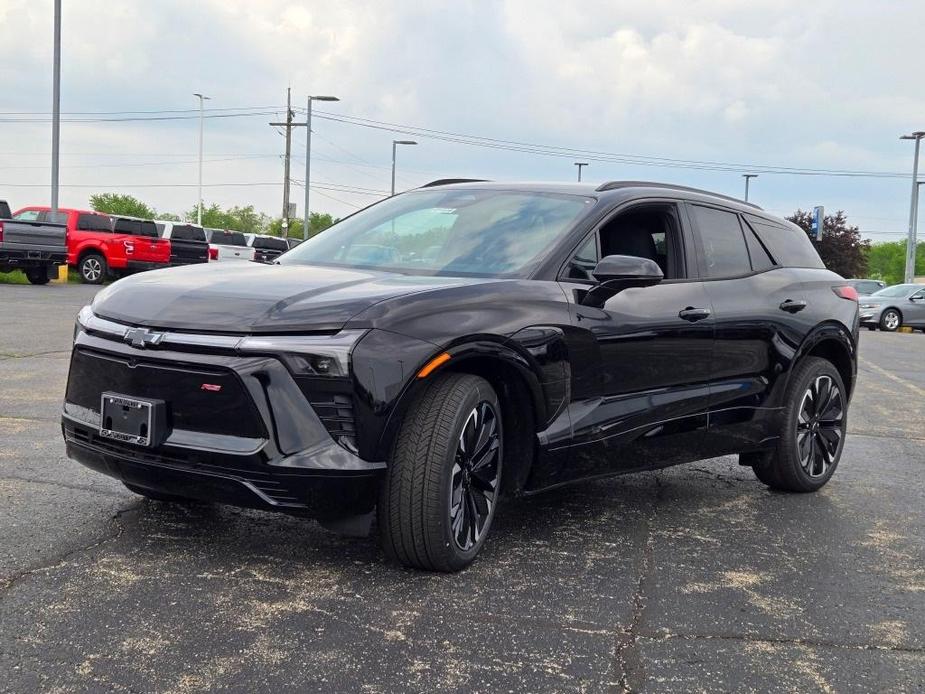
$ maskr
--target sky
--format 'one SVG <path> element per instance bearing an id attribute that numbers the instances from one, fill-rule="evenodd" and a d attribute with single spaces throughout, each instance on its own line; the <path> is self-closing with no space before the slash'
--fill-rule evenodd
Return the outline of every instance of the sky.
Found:
<path id="1" fill-rule="evenodd" d="M 318 2 L 234 0 L 63 0 L 61 167 L 61 205 L 85 207 L 92 192 L 131 193 L 161 211 L 180 213 L 195 207 L 199 127 L 196 92 L 206 93 L 203 196 L 206 204 L 249 205 L 275 217 L 281 214 L 284 138 L 270 122 L 284 118 L 286 88 L 291 87 L 297 120 L 303 120 L 307 94 L 337 95 L 338 103 L 314 103 L 310 208 L 342 217 L 389 194 L 392 139 L 414 139 L 420 144 L 398 148 L 397 187 L 401 191 L 443 176 L 569 182 L 576 177 L 575 161 L 587 161 L 585 181 L 648 180 L 684 184 L 742 197 L 743 173 L 761 171 L 751 184 L 751 200 L 779 216 L 823 204 L 827 211 L 844 210 L 866 237 L 879 241 L 903 239 L 908 223 L 913 145 L 898 136 L 925 128 L 921 41 L 925 4 L 920 1 L 796 0 L 584 0 L 580 3 L 545 0 Z M 52 57 L 52 0 L 0 0 L 0 195 L 15 208 L 50 201 Z M 296 128 L 293 135 L 292 196 L 302 214 L 306 129 Z"/>

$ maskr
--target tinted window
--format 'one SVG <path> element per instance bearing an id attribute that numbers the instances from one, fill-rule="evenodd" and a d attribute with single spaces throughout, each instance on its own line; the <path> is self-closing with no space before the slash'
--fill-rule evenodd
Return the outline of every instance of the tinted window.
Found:
<path id="1" fill-rule="evenodd" d="M 190 225 L 177 225 L 175 224 L 172 229 L 171 234 L 171 238 L 176 240 L 199 241 L 204 242 L 206 241 L 205 232 L 202 228 Z"/>
<path id="2" fill-rule="evenodd" d="M 525 276 L 590 207 L 592 200 L 584 196 L 520 191 L 480 189 L 425 189 L 393 197 L 359 212 L 301 244 L 280 261 L 286 264 L 301 263 L 326 265 L 375 267 L 432 274 L 494 276 Z"/>
<path id="3" fill-rule="evenodd" d="M 758 272 L 770 269 L 775 267 L 775 262 L 750 226 L 746 222 L 744 230 L 746 241 L 753 270 Z"/>
<path id="4" fill-rule="evenodd" d="M 571 279 L 588 280 L 593 280 L 592 273 L 599 260 L 599 256 L 597 248 L 597 235 L 593 234 L 579 249 L 570 262 L 566 272 L 566 276 Z"/>
<path id="5" fill-rule="evenodd" d="M 0 219 L 9 219 L 11 216 L 11 211 L 9 206 L 7 202 L 0 200 Z"/>
<path id="6" fill-rule="evenodd" d="M 736 276 L 751 273 L 751 267 L 747 247 L 741 226 L 737 215 L 729 212 L 697 205 L 692 205 L 693 216 L 699 232 L 702 245 L 704 265 L 703 270 L 705 276 L 714 278 Z"/>
<path id="7" fill-rule="evenodd" d="M 151 221 L 141 221 L 139 231 L 137 235 L 147 237 L 158 238 L 159 234 L 156 225 Z"/>
<path id="8" fill-rule="evenodd" d="M 59 211 L 57 212 L 46 211 L 39 214 L 39 221 L 42 221 L 54 224 L 67 224 L 68 220 L 68 213 Z"/>
<path id="9" fill-rule="evenodd" d="M 163 223 L 159 222 L 155 222 L 155 225 L 159 235 L 162 237 L 165 231 L 166 227 L 167 226 Z"/>
<path id="10" fill-rule="evenodd" d="M 755 217 L 747 216 L 747 220 L 751 225 L 764 245 L 780 265 L 795 267 L 801 267 L 824 268 L 823 264 L 806 233 L 798 227 L 789 225 L 777 225 Z"/>
<path id="11" fill-rule="evenodd" d="M 97 214 L 80 214 L 78 217 L 77 230 L 111 232 L 111 221 L 108 216 Z"/>
<path id="12" fill-rule="evenodd" d="M 243 233 L 216 229 L 211 232 L 210 242 L 214 244 L 222 245 L 243 246 L 247 246 L 246 239 Z"/>
<path id="13" fill-rule="evenodd" d="M 115 218 L 113 224 L 113 230 L 118 233 L 133 235 L 139 235 L 141 230 L 141 222 L 137 220 L 133 220 L 121 218 Z"/>
<path id="14" fill-rule="evenodd" d="M 281 238 L 273 238 L 255 237 L 252 245 L 254 248 L 286 251 L 289 248 L 287 242 Z"/>

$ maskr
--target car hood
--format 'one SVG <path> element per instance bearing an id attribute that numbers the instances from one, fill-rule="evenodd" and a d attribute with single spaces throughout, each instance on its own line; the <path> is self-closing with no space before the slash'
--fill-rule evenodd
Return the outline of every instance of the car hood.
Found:
<path id="1" fill-rule="evenodd" d="M 255 333 L 303 332 L 340 329 L 352 318 L 379 302 L 413 293 L 492 281 L 474 278 L 426 277 L 360 270 L 301 265 L 269 265 L 254 263 L 216 264 L 182 267 L 147 272 L 122 279 L 99 292 L 91 305 L 95 314 L 108 319 L 155 328 L 210 332 Z"/>

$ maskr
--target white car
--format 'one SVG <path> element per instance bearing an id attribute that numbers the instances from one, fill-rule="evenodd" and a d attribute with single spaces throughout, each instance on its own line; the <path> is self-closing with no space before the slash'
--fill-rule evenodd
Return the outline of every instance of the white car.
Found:
<path id="1" fill-rule="evenodd" d="M 277 236 L 249 233 L 245 235 L 248 245 L 255 249 L 255 260 L 259 262 L 269 263 L 290 249 L 286 239 Z"/>
<path id="2" fill-rule="evenodd" d="M 210 228 L 205 228 L 206 233 L 209 243 L 210 261 L 252 261 L 255 257 L 255 249 L 247 244 L 247 240 L 243 232 Z"/>

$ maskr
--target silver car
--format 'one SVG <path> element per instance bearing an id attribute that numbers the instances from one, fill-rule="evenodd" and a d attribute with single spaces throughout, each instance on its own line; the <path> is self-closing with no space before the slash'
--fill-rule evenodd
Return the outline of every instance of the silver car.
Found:
<path id="1" fill-rule="evenodd" d="M 882 330 L 892 332 L 904 325 L 925 330 L 925 284 L 899 284 L 882 289 L 868 296 L 860 296 L 859 301 L 861 325 L 873 331 L 878 327 Z"/>

